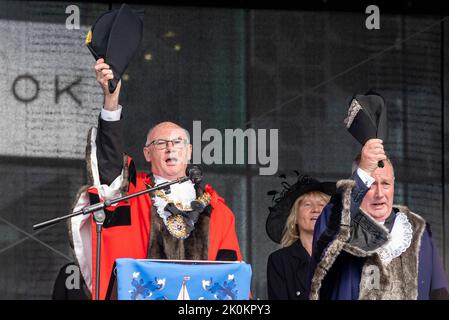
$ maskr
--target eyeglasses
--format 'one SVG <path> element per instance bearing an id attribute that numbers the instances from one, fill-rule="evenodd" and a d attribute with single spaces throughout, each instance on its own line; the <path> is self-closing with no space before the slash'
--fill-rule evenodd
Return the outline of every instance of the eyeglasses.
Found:
<path id="1" fill-rule="evenodd" d="M 181 138 L 171 140 L 159 139 L 154 140 L 145 146 L 146 147 L 150 147 L 152 144 L 158 150 L 162 150 L 168 148 L 170 142 L 171 142 L 174 149 L 182 149 L 186 144 L 186 140 Z"/>

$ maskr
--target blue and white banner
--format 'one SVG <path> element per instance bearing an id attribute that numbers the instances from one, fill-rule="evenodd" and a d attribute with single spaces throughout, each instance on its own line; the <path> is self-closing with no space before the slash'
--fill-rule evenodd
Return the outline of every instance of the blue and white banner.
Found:
<path id="1" fill-rule="evenodd" d="M 116 259 L 117 281 L 117 294 L 119 300 L 249 300 L 252 271 L 251 266 L 243 262 L 191 261 L 149 260 L 123 259 Z"/>

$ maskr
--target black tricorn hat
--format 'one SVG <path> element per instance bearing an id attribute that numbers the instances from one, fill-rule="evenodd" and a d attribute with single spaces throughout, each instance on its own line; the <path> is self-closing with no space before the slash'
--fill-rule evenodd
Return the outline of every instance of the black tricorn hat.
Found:
<path id="1" fill-rule="evenodd" d="M 106 63 L 110 65 L 115 79 L 109 81 L 109 92 L 113 92 L 137 49 L 141 41 L 143 32 L 143 20 L 144 10 L 133 10 L 125 4 L 122 4 L 120 8 L 109 11 L 99 16 L 91 28 L 86 38 L 86 44 L 93 55 L 95 59 L 104 58 Z"/>
<path id="2" fill-rule="evenodd" d="M 348 111 L 348 115 L 344 122 L 348 131 L 350 132 L 353 137 L 363 145 L 365 144 L 367 140 L 374 138 L 385 140 L 387 136 L 387 112 L 384 98 L 377 93 L 371 91 L 364 95 L 360 94 L 355 95 L 352 99 Z"/>
<path id="3" fill-rule="evenodd" d="M 267 194 L 273 196 L 273 206 L 268 208 L 270 212 L 266 221 L 266 231 L 271 240 L 277 243 L 281 242 L 285 225 L 291 209 L 294 203 L 298 197 L 309 192 L 316 191 L 322 192 L 331 196 L 336 192 L 336 182 L 321 182 L 307 175 L 301 175 L 296 171 L 295 171 L 298 176 L 297 182 L 291 185 L 285 181 L 282 182 L 283 189 L 280 193 L 274 190 L 268 192 Z M 280 177 L 286 179 L 285 175 L 281 173 Z"/>

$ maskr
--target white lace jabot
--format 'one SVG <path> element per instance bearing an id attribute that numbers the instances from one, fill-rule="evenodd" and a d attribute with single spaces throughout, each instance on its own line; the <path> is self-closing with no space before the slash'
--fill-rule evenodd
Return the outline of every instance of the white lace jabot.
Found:
<path id="1" fill-rule="evenodd" d="M 388 264 L 395 258 L 399 256 L 408 249 L 411 243 L 412 237 L 412 227 L 406 215 L 402 212 L 397 212 L 393 227 L 390 234 L 391 238 L 387 243 L 378 249 L 376 251 L 384 264 Z"/>
<path id="2" fill-rule="evenodd" d="M 191 202 L 196 199 L 196 192 L 193 184 L 190 180 L 180 184 L 174 184 L 170 186 L 171 191 L 169 197 L 174 201 L 181 201 L 183 204 L 190 205 Z M 157 196 L 152 197 L 154 205 L 157 207 L 157 211 L 160 217 L 166 222 L 167 217 L 172 215 L 164 210 L 167 204 L 165 200 Z M 154 175 L 155 186 L 156 185 L 169 181 L 161 176 Z"/>

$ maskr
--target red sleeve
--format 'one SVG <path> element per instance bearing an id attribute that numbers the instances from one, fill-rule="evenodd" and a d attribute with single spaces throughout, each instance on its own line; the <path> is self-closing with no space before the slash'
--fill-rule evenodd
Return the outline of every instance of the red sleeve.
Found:
<path id="1" fill-rule="evenodd" d="M 242 258 L 235 227 L 235 218 L 233 213 L 226 205 L 224 199 L 220 197 L 210 185 L 206 185 L 205 191 L 211 194 L 211 205 L 213 209 L 212 211 L 209 230 L 210 230 L 209 239 L 209 260 L 216 260 L 217 254 L 219 250 L 235 250 L 238 260 L 242 260 Z"/>

